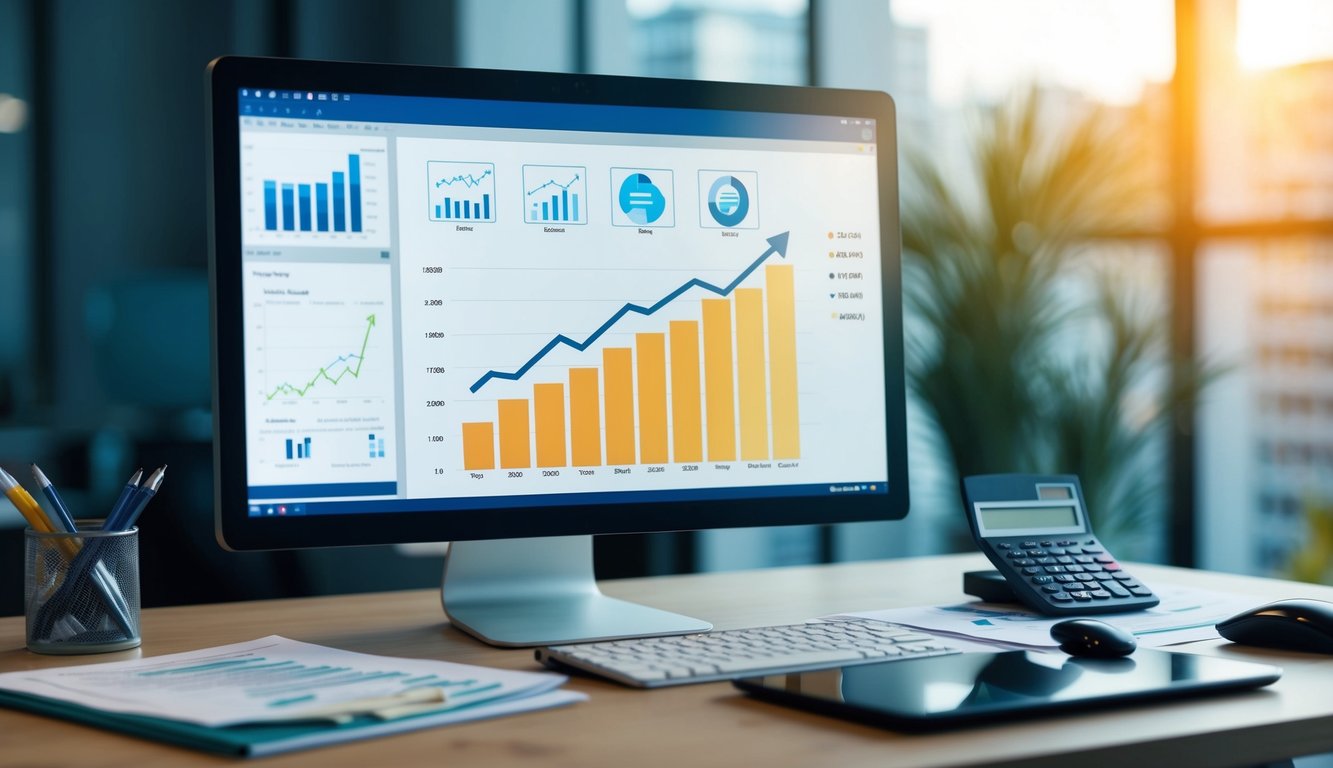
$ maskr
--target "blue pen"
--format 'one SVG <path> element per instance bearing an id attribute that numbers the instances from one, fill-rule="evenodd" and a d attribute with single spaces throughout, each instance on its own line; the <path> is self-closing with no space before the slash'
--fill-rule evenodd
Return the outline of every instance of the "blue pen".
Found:
<path id="1" fill-rule="evenodd" d="M 115 580 L 100 559 L 96 559 L 92 567 L 92 579 L 106 606 L 111 617 L 127 637 L 134 635 L 134 629 L 130 621 L 128 605 Z M 73 517 L 54 486 L 37 465 L 33 464 L 30 469 L 54 512 L 54 522 L 64 533 L 75 533 L 77 528 Z M 87 561 L 97 557 L 99 549 L 94 541 L 83 549 L 71 564 L 67 580 L 72 582 L 87 566 Z"/>
<path id="2" fill-rule="evenodd" d="M 166 464 L 155 471 L 140 485 L 138 497 L 128 505 L 129 512 L 125 516 L 123 521 L 116 530 L 128 530 L 133 527 L 138 518 L 159 489 L 164 479 Z"/>
<path id="3" fill-rule="evenodd" d="M 113 530 L 109 525 L 120 516 L 132 497 L 138 490 L 143 473 L 140 467 L 131 477 L 119 495 L 111 510 L 104 521 L 103 530 Z"/>

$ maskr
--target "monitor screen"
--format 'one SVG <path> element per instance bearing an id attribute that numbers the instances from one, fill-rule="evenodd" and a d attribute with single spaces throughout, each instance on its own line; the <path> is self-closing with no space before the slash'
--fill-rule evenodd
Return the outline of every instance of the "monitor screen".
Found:
<path id="1" fill-rule="evenodd" d="M 906 513 L 897 212 L 891 104 L 883 94 L 810 96 L 812 89 L 705 85 L 646 80 L 449 71 L 384 80 L 337 68 L 240 66 L 212 82 L 215 228 L 214 261 L 221 517 L 228 540 L 260 544 L 348 543 L 358 529 L 378 541 L 644 530 L 890 518 Z M 259 528 L 331 532 L 314 538 L 255 535 Z"/>

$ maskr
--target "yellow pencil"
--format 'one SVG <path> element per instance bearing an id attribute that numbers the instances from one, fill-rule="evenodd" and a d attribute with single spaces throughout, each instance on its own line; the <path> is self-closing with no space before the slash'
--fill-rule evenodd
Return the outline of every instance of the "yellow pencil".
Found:
<path id="1" fill-rule="evenodd" d="M 0 489 L 34 530 L 43 533 L 49 533 L 56 530 L 38 503 L 14 478 L 2 469 L 0 469 Z M 80 549 L 73 539 L 62 539 L 60 545 L 71 559 Z"/>

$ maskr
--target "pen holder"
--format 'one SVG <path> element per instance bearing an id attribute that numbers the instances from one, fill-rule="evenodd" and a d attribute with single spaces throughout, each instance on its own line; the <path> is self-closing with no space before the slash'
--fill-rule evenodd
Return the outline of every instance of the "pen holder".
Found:
<path id="1" fill-rule="evenodd" d="M 80 528 L 74 533 L 39 532 L 30 528 L 25 531 L 25 601 L 26 641 L 29 651 L 48 654 L 76 654 L 118 651 L 140 646 L 139 617 L 140 612 L 138 528 L 122 531 L 104 531 L 93 527 L 101 521 L 80 521 Z"/>

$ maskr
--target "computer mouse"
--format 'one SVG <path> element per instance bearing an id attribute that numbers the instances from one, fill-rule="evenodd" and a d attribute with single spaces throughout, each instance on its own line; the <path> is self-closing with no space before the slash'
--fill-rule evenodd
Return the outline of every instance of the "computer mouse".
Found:
<path id="1" fill-rule="evenodd" d="M 1328 654 L 1333 654 L 1333 602 L 1310 599 L 1288 599 L 1271 603 L 1236 615 L 1217 624 L 1216 629 L 1221 636 L 1233 642 L 1241 644 Z"/>
<path id="2" fill-rule="evenodd" d="M 1054 624 L 1050 630 L 1051 637 L 1058 642 L 1061 650 L 1072 656 L 1095 658 L 1119 658 L 1133 653 L 1137 646 L 1135 638 L 1127 632 L 1104 622 L 1088 619 L 1071 619 Z"/>

